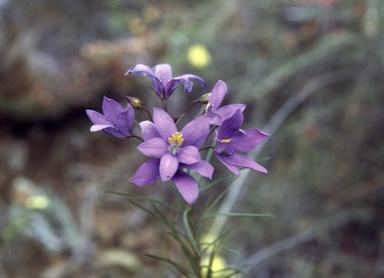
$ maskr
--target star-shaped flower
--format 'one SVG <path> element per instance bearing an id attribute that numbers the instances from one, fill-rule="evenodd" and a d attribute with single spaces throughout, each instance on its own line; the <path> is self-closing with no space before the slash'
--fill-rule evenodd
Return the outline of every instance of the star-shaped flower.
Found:
<path id="1" fill-rule="evenodd" d="M 209 97 L 205 115 L 208 118 L 211 125 L 221 125 L 224 120 L 231 116 L 238 110 L 244 111 L 246 106 L 243 104 L 232 104 L 224 106 L 219 108 L 227 92 L 227 86 L 225 82 L 219 80 L 214 87 Z"/>
<path id="2" fill-rule="evenodd" d="M 245 167 L 265 173 L 267 173 L 266 169 L 248 157 L 240 154 L 237 152 L 248 152 L 254 148 L 263 141 L 267 139 L 269 135 L 264 133 L 257 129 L 251 129 L 244 131 L 240 129 L 243 123 L 244 117 L 241 110 L 237 110 L 232 116 L 224 121 L 221 125 L 219 132 L 216 132 L 216 145 L 214 153 L 215 157 L 219 159 L 226 167 L 236 175 L 240 174 L 238 167 Z"/>
<path id="3" fill-rule="evenodd" d="M 152 158 L 140 166 L 130 181 L 139 186 L 143 186 L 154 182 L 160 178 L 163 182 L 172 179 L 184 200 L 190 204 L 194 203 L 198 196 L 199 190 L 195 179 L 183 171 L 183 169 L 190 169 L 195 171 L 204 176 L 211 178 L 214 169 L 209 163 L 200 159 L 199 149 L 206 139 L 210 132 L 210 127 L 208 121 L 203 117 L 197 118 L 189 123 L 179 132 L 172 118 L 166 112 L 159 108 L 154 108 L 153 117 L 154 122 L 146 121 L 141 122 L 140 125 L 144 142 L 138 146 L 139 151 Z"/>
<path id="4" fill-rule="evenodd" d="M 85 110 L 88 116 L 94 125 L 90 129 L 91 132 L 95 132 L 101 130 L 108 134 L 119 138 L 123 138 L 128 137 L 132 135 L 132 128 L 134 117 L 134 109 L 128 104 L 125 109 L 117 102 L 111 99 L 104 97 L 102 105 L 103 114 L 93 110 Z"/>
<path id="5" fill-rule="evenodd" d="M 200 83 L 201 87 L 205 87 L 205 83 L 203 79 L 195 75 L 191 74 L 186 74 L 176 77 L 172 78 L 172 67 L 168 64 L 160 64 L 155 66 L 153 70 L 149 67 L 145 65 L 141 64 L 137 64 L 129 69 L 124 75 L 127 75 L 131 73 L 135 75 L 142 75 L 150 77 L 153 85 L 153 89 L 156 93 L 161 99 L 167 99 L 173 92 L 180 83 L 184 85 L 184 91 L 188 93 L 192 90 L 193 83 L 190 79 L 195 79 Z"/>

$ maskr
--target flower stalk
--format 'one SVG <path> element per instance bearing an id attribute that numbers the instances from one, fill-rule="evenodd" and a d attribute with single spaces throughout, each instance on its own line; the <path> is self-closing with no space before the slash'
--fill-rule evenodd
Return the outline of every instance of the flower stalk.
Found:
<path id="1" fill-rule="evenodd" d="M 257 129 L 242 130 L 244 118 L 243 111 L 247 107 L 243 104 L 232 104 L 221 106 L 227 91 L 227 84 L 220 79 L 210 92 L 204 94 L 191 103 L 180 116 L 172 118 L 167 111 L 173 107 L 167 102 L 180 84 L 186 93 L 191 93 L 194 80 L 203 88 L 207 85 L 201 77 L 191 74 L 185 74 L 172 78 L 172 67 L 167 64 L 156 65 L 153 69 L 143 64 L 136 64 L 125 73 L 149 77 L 152 82 L 152 89 L 162 102 L 162 108 L 152 107 L 152 114 L 139 98 L 124 96 L 128 104 L 125 108 L 114 100 L 104 97 L 102 106 L 103 114 L 93 110 L 85 110 L 92 123 L 91 132 L 102 131 L 107 134 L 120 138 L 136 138 L 141 142 L 136 148 L 149 159 L 138 167 L 129 181 L 140 187 L 159 181 L 163 182 L 172 181 L 179 197 L 179 207 L 163 201 L 127 193 L 114 193 L 128 197 L 129 201 L 166 226 L 174 239 L 178 242 L 185 256 L 180 262 L 158 255 L 149 255 L 152 257 L 167 263 L 174 269 L 178 276 L 193 277 L 218 277 L 214 273 L 225 273 L 226 278 L 241 272 L 237 269 L 231 270 L 219 270 L 226 266 L 222 262 L 220 267 L 214 266 L 215 260 L 223 262 L 223 258 L 217 256 L 219 239 L 222 235 L 214 234 L 218 237 L 205 248 L 197 238 L 201 236 L 202 221 L 207 218 L 221 216 L 256 217 L 260 214 L 235 213 L 224 215 L 210 212 L 222 199 L 226 191 L 216 195 L 200 216 L 196 216 L 194 207 L 200 193 L 225 180 L 230 174 L 211 180 L 215 169 L 210 162 L 210 158 L 215 158 L 225 166 L 231 174 L 240 175 L 240 168 L 246 168 L 266 173 L 266 169 L 245 155 L 270 136 Z M 197 117 L 193 118 L 182 127 L 181 120 L 186 118 L 192 107 L 198 103 L 204 104 Z M 134 110 L 144 110 L 148 115 L 148 120 L 142 121 L 137 125 L 133 125 L 135 115 Z M 132 199 L 139 199 L 152 203 L 150 208 Z M 175 211 L 177 218 L 172 220 L 167 214 L 174 215 Z M 200 152 L 209 150 L 203 159 Z M 136 128 L 140 129 L 141 136 L 134 132 Z M 190 268 L 185 264 L 185 260 L 189 261 Z M 205 185 L 206 178 L 212 181 Z M 205 262 L 208 256 L 208 265 Z M 182 219 L 182 224 L 177 220 Z"/>

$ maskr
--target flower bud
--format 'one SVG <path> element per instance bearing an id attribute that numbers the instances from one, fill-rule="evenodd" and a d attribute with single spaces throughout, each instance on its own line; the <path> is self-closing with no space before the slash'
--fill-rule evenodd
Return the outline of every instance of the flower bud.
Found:
<path id="1" fill-rule="evenodd" d="M 135 109 L 143 109 L 144 107 L 140 99 L 134 97 L 124 96 L 128 103 Z"/>
<path id="2" fill-rule="evenodd" d="M 203 104 L 207 104 L 208 102 L 209 96 L 210 98 L 211 93 L 207 93 L 203 95 L 199 98 L 199 102 Z"/>

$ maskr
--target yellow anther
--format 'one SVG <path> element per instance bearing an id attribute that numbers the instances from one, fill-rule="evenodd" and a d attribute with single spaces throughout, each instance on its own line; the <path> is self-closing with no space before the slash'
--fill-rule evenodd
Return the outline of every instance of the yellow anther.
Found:
<path id="1" fill-rule="evenodd" d="M 224 143 L 228 143 L 232 140 L 230 139 L 223 139 L 221 140 L 220 141 L 220 142 Z"/>
<path id="2" fill-rule="evenodd" d="M 181 133 L 179 132 L 174 133 L 170 138 L 169 136 L 168 140 L 169 144 L 171 145 L 175 143 L 180 147 L 183 144 L 184 140 L 184 139 Z"/>

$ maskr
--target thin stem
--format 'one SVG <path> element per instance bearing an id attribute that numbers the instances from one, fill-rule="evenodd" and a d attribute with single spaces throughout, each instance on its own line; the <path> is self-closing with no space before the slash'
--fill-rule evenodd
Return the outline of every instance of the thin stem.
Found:
<path id="1" fill-rule="evenodd" d="M 176 122 L 176 125 L 180 122 L 183 117 L 187 114 L 194 104 L 198 103 L 199 101 L 200 100 L 196 100 L 192 102 L 185 111 L 178 119 Z"/>
<path id="2" fill-rule="evenodd" d="M 144 139 L 141 137 L 133 134 L 128 138 L 135 138 L 141 141 L 142 142 L 144 142 Z"/>
<path id="3" fill-rule="evenodd" d="M 167 111 L 167 99 L 162 99 L 164 110 L 166 113 Z"/>
<path id="4" fill-rule="evenodd" d="M 153 122 L 153 119 L 151 114 L 149 110 L 144 107 L 143 106 L 142 110 L 146 111 L 148 115 L 151 122 Z"/>
<path id="5" fill-rule="evenodd" d="M 152 87 L 151 89 L 156 95 L 163 103 L 164 112 L 165 111 L 167 111 L 167 105 L 166 100 L 167 102 L 167 96 L 166 96 L 163 88 L 162 92 L 162 95 L 159 95 Z"/>
<path id="6" fill-rule="evenodd" d="M 201 151 L 208 149 L 214 149 L 215 147 L 215 142 L 214 140 L 214 145 L 207 146 L 200 149 L 198 150 Z M 206 138 L 205 141 L 205 143 L 213 132 L 218 126 L 214 126 L 210 131 L 210 132 Z"/>
<path id="7" fill-rule="evenodd" d="M 199 148 L 199 152 L 209 149 L 214 149 L 214 147 L 212 146 L 207 146 L 205 147 L 204 147 L 200 149 Z"/>
<path id="8" fill-rule="evenodd" d="M 207 139 L 213 132 L 217 127 L 218 129 L 218 126 L 214 126 L 210 131 L 209 136 L 208 134 Z"/>

